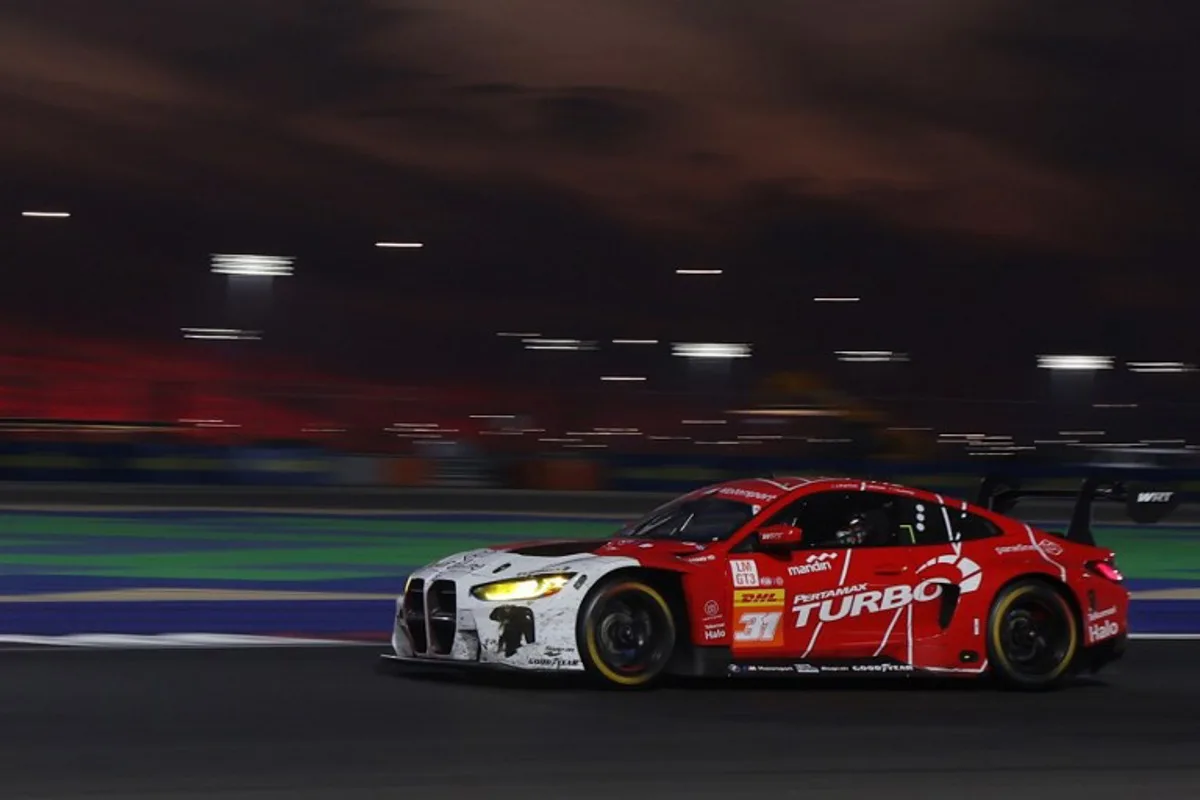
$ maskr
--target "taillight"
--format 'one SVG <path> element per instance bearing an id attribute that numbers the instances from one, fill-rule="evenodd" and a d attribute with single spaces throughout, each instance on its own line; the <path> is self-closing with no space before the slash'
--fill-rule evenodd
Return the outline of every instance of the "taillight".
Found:
<path id="1" fill-rule="evenodd" d="M 1124 579 L 1122 574 L 1117 567 L 1114 560 L 1107 560 L 1105 561 L 1095 561 L 1087 563 L 1087 568 L 1092 572 L 1115 583 L 1121 583 Z"/>

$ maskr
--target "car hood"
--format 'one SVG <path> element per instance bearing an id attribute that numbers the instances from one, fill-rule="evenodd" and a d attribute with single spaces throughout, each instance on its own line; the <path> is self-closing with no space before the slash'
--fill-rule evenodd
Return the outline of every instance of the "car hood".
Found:
<path id="1" fill-rule="evenodd" d="M 706 545 L 692 543 L 658 540 L 600 539 L 596 540 L 538 540 L 478 549 L 455 554 L 429 565 L 414 573 L 416 577 L 463 578 L 485 581 L 556 571 L 585 571 L 602 566 L 636 565 L 686 567 L 685 557 L 701 555 Z"/>

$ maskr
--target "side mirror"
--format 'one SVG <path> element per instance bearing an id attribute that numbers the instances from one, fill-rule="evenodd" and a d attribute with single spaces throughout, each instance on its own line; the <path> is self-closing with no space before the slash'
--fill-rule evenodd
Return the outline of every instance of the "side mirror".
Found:
<path id="1" fill-rule="evenodd" d="M 777 550 L 790 550 L 800 545 L 803 539 L 802 529 L 786 524 L 767 525 L 758 531 L 758 545 L 764 549 Z"/>

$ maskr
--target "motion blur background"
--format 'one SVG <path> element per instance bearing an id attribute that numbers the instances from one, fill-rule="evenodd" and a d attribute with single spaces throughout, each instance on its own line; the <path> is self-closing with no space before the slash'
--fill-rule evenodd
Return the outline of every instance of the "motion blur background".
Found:
<path id="1" fill-rule="evenodd" d="M 830 470 L 953 474 L 1062 468 L 1111 445 L 1188 454 L 1199 443 L 1194 312 L 1197 105 L 1182 101 L 1199 58 L 1165 5 L 1105 2 L 1083 15 L 1059 0 L 918 0 L 881 9 L 863 0 L 836 3 L 481 3 L 362 0 L 215 3 L 10 0 L 0 11 L 0 417 L 0 479 L 670 489 L 743 472 Z"/>
<path id="2" fill-rule="evenodd" d="M 362 678 L 392 630 L 396 599 L 413 569 L 454 552 L 532 538 L 601 538 L 672 493 L 738 474 L 867 474 L 971 498 L 985 471 L 1072 488 L 1095 457 L 1163 464 L 1158 483 L 1200 499 L 1197 323 L 1200 110 L 1194 0 L 3 0 L 0 9 L 0 758 L 6 797 L 373 798 L 389 790 L 458 796 L 680 797 L 1007 797 L 1197 796 L 1200 536 L 1193 507 L 1152 528 L 1097 507 L 1096 541 L 1116 551 L 1133 597 L 1128 626 L 1140 640 L 1105 683 L 1052 694 L 842 688 L 614 694 Z M 1071 510 L 1064 502 L 1031 507 L 1035 525 L 1058 527 Z"/>

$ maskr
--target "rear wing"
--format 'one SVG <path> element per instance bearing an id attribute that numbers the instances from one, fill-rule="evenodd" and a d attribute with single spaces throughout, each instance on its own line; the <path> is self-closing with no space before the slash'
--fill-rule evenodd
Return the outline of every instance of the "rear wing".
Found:
<path id="1" fill-rule="evenodd" d="M 1021 489 L 1017 482 L 997 476 L 989 476 L 982 481 L 976 502 L 980 506 L 1000 514 L 1007 514 L 1023 498 L 1053 498 L 1074 499 L 1075 503 L 1066 535 L 1067 540 L 1083 544 L 1096 545 L 1091 529 L 1093 503 L 1098 500 L 1106 500 L 1125 504 L 1127 516 L 1138 524 L 1151 524 L 1161 521 L 1178 507 L 1181 494 L 1172 487 L 1154 486 L 1144 482 L 1127 482 L 1123 480 L 1093 476 L 1085 478 L 1078 490 L 1038 489 Z"/>

